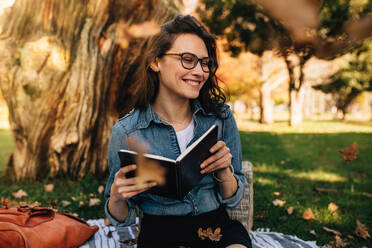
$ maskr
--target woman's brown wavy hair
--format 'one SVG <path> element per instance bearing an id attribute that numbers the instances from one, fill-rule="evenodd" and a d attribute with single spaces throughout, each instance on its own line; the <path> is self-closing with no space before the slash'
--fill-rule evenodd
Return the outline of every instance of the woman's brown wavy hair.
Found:
<path id="1" fill-rule="evenodd" d="M 180 15 L 174 19 L 162 25 L 159 33 L 148 40 L 147 48 L 141 63 L 134 76 L 135 82 L 132 89 L 132 95 L 136 96 L 134 100 L 134 107 L 142 110 L 145 109 L 148 104 L 153 104 L 158 94 L 159 84 L 158 74 L 150 68 L 150 63 L 157 57 L 161 58 L 171 47 L 177 36 L 181 34 L 195 34 L 203 40 L 207 48 L 209 57 L 213 62 L 214 65 L 206 82 L 200 91 L 198 99 L 201 104 L 206 111 L 217 114 L 222 119 L 222 108 L 227 98 L 218 84 L 219 80 L 215 74 L 218 66 L 216 43 L 216 37 L 208 32 L 206 28 L 192 16 L 188 15 L 184 16 Z"/>

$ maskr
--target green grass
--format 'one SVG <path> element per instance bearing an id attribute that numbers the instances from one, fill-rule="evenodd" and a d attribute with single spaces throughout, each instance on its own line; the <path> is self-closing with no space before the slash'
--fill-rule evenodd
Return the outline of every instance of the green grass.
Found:
<path id="1" fill-rule="evenodd" d="M 372 198 L 364 193 L 372 194 L 372 123 L 347 123 L 332 121 L 309 121 L 296 128 L 289 128 L 286 124 L 281 122 L 270 125 L 260 125 L 254 122 L 245 121 L 241 128 L 241 136 L 243 151 L 243 159 L 252 161 L 254 165 L 254 209 L 255 213 L 254 228 L 267 227 L 272 231 L 295 235 L 305 240 L 316 240 L 318 245 L 323 245 L 329 242 L 332 237 L 330 233 L 323 231 L 323 226 L 340 231 L 345 239 L 348 234 L 353 235 L 357 219 L 368 227 L 372 229 Z M 348 164 L 345 163 L 339 151 L 356 141 L 360 152 L 357 159 Z M 372 246 L 372 239 L 365 241 L 357 239 L 350 243 L 349 247 Z M 303 213 L 307 208 L 311 208 L 316 218 L 309 221 L 301 219 Z M 319 193 L 314 188 L 332 188 L 338 191 L 330 193 Z M 286 200 L 286 205 L 281 207 L 274 206 L 271 202 L 276 199 Z M 327 209 L 330 202 L 337 204 L 339 209 L 333 213 Z M 293 215 L 288 215 L 285 209 L 290 206 L 294 207 Z M 350 191 L 351 177 L 354 181 L 354 192 Z M 317 237 L 310 234 L 311 229 L 317 232 Z M 275 196 L 273 192 L 280 192 L 281 196 Z M 260 218 L 264 212 L 268 213 L 266 217 Z M 362 129 L 365 133 L 360 133 Z"/>
<path id="2" fill-rule="evenodd" d="M 270 125 L 262 125 L 255 122 L 240 118 L 238 123 L 241 133 L 243 159 L 252 161 L 254 165 L 254 229 L 262 227 L 278 232 L 295 235 L 305 240 L 316 240 L 318 245 L 324 245 L 332 239 L 332 235 L 323 230 L 323 226 L 342 232 L 344 239 L 348 234 L 353 235 L 357 218 L 372 230 L 372 199 L 366 193 L 372 194 L 372 122 L 306 121 L 298 127 L 292 128 L 288 127 L 286 122 L 280 122 Z M 13 201 L 12 193 L 21 188 L 29 194 L 21 200 L 30 203 L 38 201 L 44 206 L 53 205 L 61 211 L 73 212 L 86 219 L 103 217 L 103 194 L 96 193 L 99 185 L 104 185 L 105 179 L 99 179 L 89 176 L 77 183 L 65 178 L 29 183 L 11 183 L 4 177 L 0 178 L 0 197 L 6 197 Z M 4 166 L 7 157 L 13 146 L 9 130 L 4 129 L 0 131 L 0 171 Z M 360 151 L 357 158 L 347 165 L 338 151 L 343 149 L 355 141 Z M 372 239 L 364 240 L 356 238 L 348 247 L 372 247 Z M 306 208 L 311 208 L 315 216 L 315 220 L 305 221 L 301 217 Z M 102 199 L 100 205 L 90 207 L 86 204 L 92 196 Z M 56 186 L 54 191 L 49 193 L 43 190 L 44 184 L 52 183 Z M 325 193 L 317 192 L 315 188 L 335 188 L 337 192 Z M 275 207 L 271 202 L 275 199 L 285 200 L 286 204 L 282 207 Z M 337 204 L 340 208 L 333 213 L 326 208 L 330 202 Z M 290 206 L 294 207 L 293 215 L 288 215 L 285 209 Z M 350 191 L 350 177 L 354 179 L 354 192 Z M 63 208 L 62 199 L 73 203 Z M 310 230 L 314 230 L 318 236 L 310 235 Z M 274 192 L 281 192 L 280 196 L 273 195 Z M 79 207 L 79 201 L 85 202 L 83 206 Z M 266 211 L 267 217 L 259 218 Z"/>

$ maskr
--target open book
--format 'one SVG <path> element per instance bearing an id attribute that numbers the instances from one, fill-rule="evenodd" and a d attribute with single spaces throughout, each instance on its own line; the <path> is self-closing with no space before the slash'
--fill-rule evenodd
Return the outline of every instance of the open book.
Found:
<path id="1" fill-rule="evenodd" d="M 214 125 L 204 133 L 201 137 L 192 144 L 178 156 L 176 160 L 156 155 L 148 154 L 144 154 L 144 157 L 150 160 L 155 161 L 165 169 L 165 184 L 151 188 L 148 192 L 161 196 L 180 200 L 182 201 L 187 194 L 196 186 L 205 175 L 200 173 L 201 170 L 200 165 L 203 161 L 212 155 L 209 150 L 213 145 L 217 143 L 218 125 Z M 118 151 L 122 167 L 131 164 L 135 164 L 137 153 L 133 151 L 121 149 L 123 150 Z M 133 177 L 135 173 L 127 173 L 127 177 Z"/>

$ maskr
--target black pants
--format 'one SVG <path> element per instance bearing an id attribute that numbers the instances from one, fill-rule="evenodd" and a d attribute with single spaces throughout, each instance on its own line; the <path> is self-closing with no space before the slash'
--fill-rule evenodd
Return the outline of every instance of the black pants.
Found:
<path id="1" fill-rule="evenodd" d="M 251 241 L 248 233 L 242 224 L 236 220 L 231 220 L 223 206 L 218 209 L 210 212 L 195 216 L 188 215 L 186 216 L 160 216 L 144 214 L 144 215 L 141 221 L 141 227 L 138 239 L 138 248 L 150 248 L 164 247 L 171 248 L 182 246 L 190 247 L 194 248 L 201 247 L 205 248 L 210 247 L 216 248 L 223 247 L 233 244 L 242 244 L 249 248 L 251 248 Z M 206 230 L 209 226 L 213 231 L 220 226 L 222 235 L 219 241 L 213 241 L 208 238 L 202 240 L 197 233 L 199 228 Z"/>

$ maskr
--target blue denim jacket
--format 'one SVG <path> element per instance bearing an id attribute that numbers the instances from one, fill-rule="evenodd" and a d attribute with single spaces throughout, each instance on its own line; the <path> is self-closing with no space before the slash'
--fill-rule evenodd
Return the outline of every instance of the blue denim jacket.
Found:
<path id="1" fill-rule="evenodd" d="M 194 189 L 185 197 L 183 202 L 178 200 L 163 197 L 144 192 L 131 198 L 127 201 L 129 208 L 128 216 L 123 222 L 119 222 L 108 212 L 108 202 L 110 195 L 110 191 L 114 178 L 115 174 L 120 168 L 120 163 L 118 152 L 121 149 L 129 149 L 126 140 L 130 136 L 134 136 L 141 141 L 148 142 L 148 153 L 175 159 L 180 155 L 180 151 L 175 131 L 173 127 L 160 119 L 150 105 L 143 111 L 136 109 L 124 117 L 118 120 L 112 129 L 108 152 L 108 161 L 110 174 L 107 183 L 105 193 L 106 202 L 105 207 L 105 211 L 107 216 L 113 225 L 125 226 L 135 223 L 136 212 L 135 205 L 138 205 L 141 210 L 145 213 L 155 215 L 196 215 L 217 209 L 221 204 L 228 208 L 234 208 L 239 204 L 244 192 L 244 176 L 241 169 L 241 161 L 242 163 L 240 136 L 231 110 L 226 105 L 223 113 L 228 118 L 224 120 L 224 132 L 222 129 L 222 120 L 213 114 L 205 112 L 200 103 L 196 100 L 192 100 L 191 104 L 195 126 L 194 136 L 189 145 L 191 144 L 201 136 L 215 123 L 219 126 L 218 140 L 223 140 L 230 149 L 232 156 L 232 164 L 234 168 L 234 175 L 237 179 L 238 183 L 238 188 L 235 194 L 231 198 L 223 199 L 220 193 L 218 184 L 211 174 L 206 175 Z"/>

